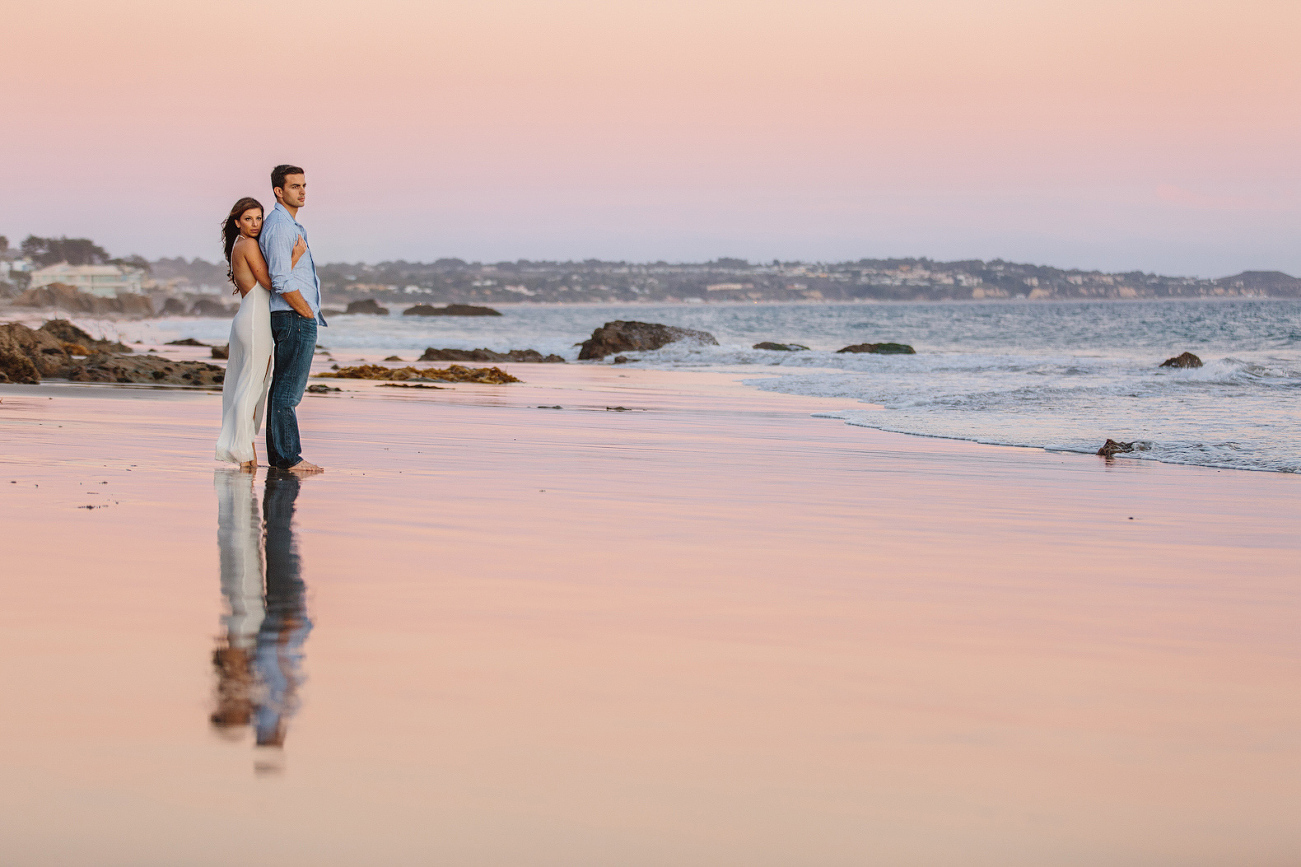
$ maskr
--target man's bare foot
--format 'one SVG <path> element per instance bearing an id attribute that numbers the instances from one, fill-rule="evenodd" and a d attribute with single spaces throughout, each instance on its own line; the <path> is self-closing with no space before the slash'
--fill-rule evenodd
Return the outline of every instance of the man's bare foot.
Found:
<path id="1" fill-rule="evenodd" d="M 324 468 L 305 461 L 300 461 L 299 463 L 285 470 L 285 472 L 289 472 L 301 476 L 305 476 L 312 475 L 324 472 Z"/>

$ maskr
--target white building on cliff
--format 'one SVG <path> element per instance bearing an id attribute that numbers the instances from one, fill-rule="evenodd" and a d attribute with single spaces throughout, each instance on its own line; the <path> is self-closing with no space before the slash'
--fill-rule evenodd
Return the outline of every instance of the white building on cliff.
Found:
<path id="1" fill-rule="evenodd" d="M 115 297 L 121 293 L 142 293 L 141 274 L 138 270 L 109 265 L 85 265 L 73 266 L 65 262 L 36 270 L 31 273 L 30 289 L 58 283 L 70 285 L 85 293 L 102 297 Z"/>

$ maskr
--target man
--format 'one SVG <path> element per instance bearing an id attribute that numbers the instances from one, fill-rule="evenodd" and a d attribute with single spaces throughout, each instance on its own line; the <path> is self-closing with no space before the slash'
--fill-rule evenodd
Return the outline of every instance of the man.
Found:
<path id="1" fill-rule="evenodd" d="M 292 263 L 292 251 L 299 237 L 307 244 L 307 232 L 296 219 L 297 211 L 305 204 L 306 186 L 304 169 L 291 165 L 279 165 L 272 171 L 271 180 L 277 205 L 265 219 L 258 243 L 267 263 L 272 285 L 270 307 L 271 327 L 274 344 L 274 369 L 265 421 L 268 462 L 273 467 L 302 475 L 321 472 L 322 468 L 303 460 L 295 408 L 300 403 L 306 386 L 317 341 L 317 328 L 328 326 L 320 312 L 321 302 L 320 283 L 309 244 L 296 266 Z"/>

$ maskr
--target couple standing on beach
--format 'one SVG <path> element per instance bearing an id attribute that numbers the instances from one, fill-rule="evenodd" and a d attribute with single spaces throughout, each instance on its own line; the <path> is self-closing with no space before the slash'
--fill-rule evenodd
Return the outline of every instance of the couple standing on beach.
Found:
<path id="1" fill-rule="evenodd" d="M 267 458 L 270 467 L 303 475 L 321 472 L 322 468 L 303 460 L 295 410 L 305 390 L 316 345 L 318 327 L 328 326 L 321 314 L 320 285 L 305 228 L 295 219 L 306 198 L 305 170 L 295 165 L 278 165 L 270 175 L 276 205 L 264 221 L 262 204 L 248 196 L 236 202 L 223 226 L 222 235 L 229 276 L 242 300 L 231 327 L 228 364 L 223 384 L 223 422 L 216 448 L 216 459 L 240 464 L 244 470 L 256 470 L 257 460 L 254 439 L 263 420 L 265 407 Z"/>

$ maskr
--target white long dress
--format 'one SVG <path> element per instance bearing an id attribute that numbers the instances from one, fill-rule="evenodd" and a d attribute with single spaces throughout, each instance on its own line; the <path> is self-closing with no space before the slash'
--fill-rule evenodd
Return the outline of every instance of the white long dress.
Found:
<path id="1" fill-rule="evenodd" d="M 231 326 L 228 363 L 223 383 L 223 410 L 222 427 L 216 446 L 216 459 L 238 463 L 254 460 L 253 440 L 260 430 L 272 376 L 271 363 L 273 343 L 270 325 L 269 292 L 256 282 L 253 287 L 243 298 Z"/>

